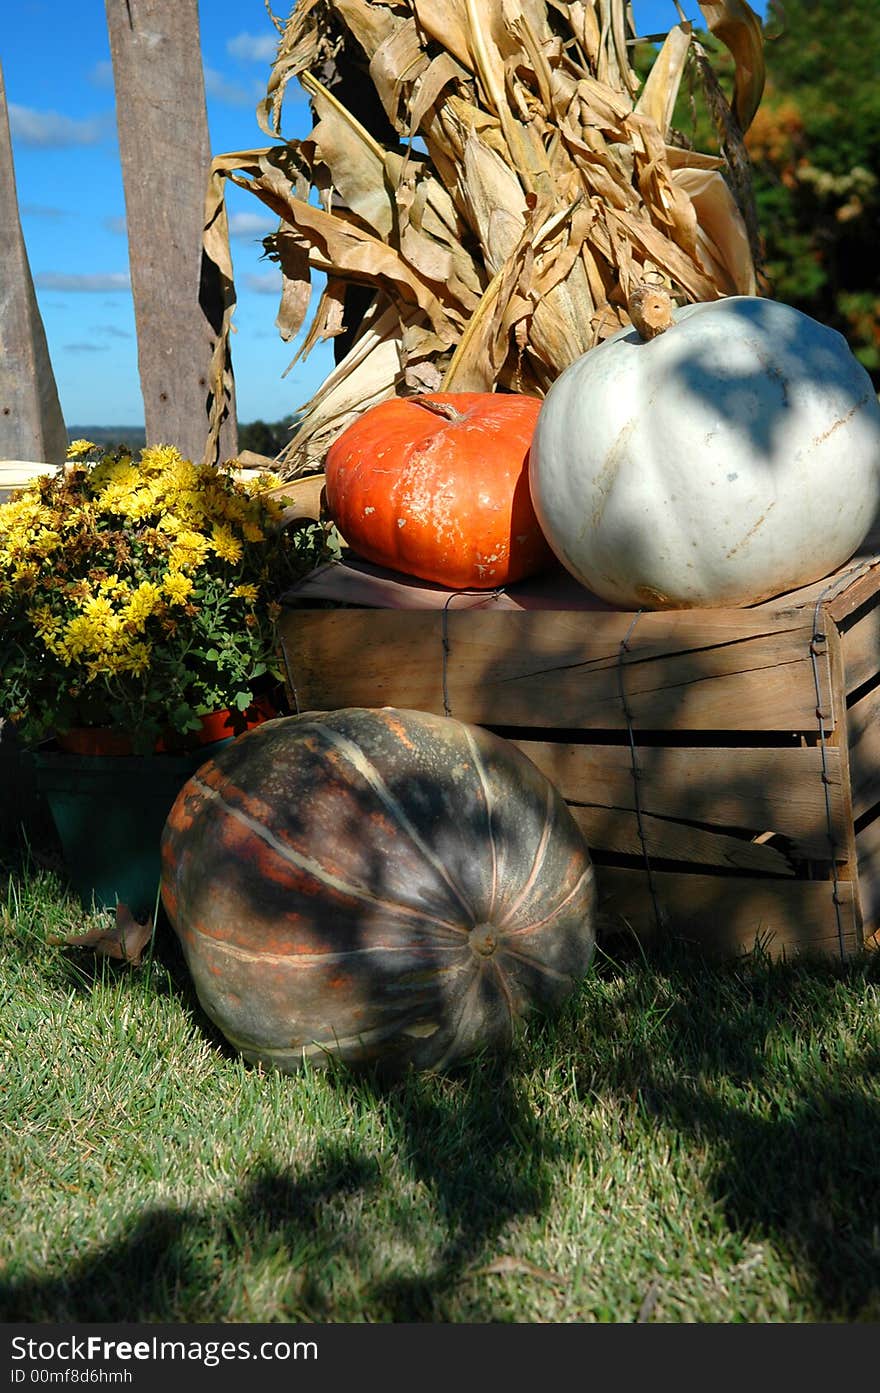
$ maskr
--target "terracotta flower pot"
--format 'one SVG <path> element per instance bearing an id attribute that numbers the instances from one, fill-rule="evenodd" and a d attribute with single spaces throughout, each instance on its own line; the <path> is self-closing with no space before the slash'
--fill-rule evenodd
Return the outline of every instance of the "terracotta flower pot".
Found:
<path id="1" fill-rule="evenodd" d="M 243 712 L 234 712 L 227 708 L 202 716 L 200 729 L 185 735 L 175 732 L 168 732 L 156 742 L 155 752 L 159 754 L 178 753 L 196 749 L 203 746 L 231 739 L 279 714 L 277 706 L 269 696 L 260 696 Z M 58 748 L 66 753 L 84 756 L 126 757 L 133 755 L 133 744 L 129 733 L 114 728 L 83 726 L 56 735 L 55 740 Z"/>

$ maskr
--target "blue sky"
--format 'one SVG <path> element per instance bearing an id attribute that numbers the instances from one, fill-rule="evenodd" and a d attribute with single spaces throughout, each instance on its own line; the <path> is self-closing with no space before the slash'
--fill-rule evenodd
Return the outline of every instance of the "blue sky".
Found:
<path id="1" fill-rule="evenodd" d="M 7 92 L 21 221 L 67 425 L 135 425 L 144 421 L 138 374 L 109 46 L 103 0 L 21 0 L 7 6 L 0 35 L 0 55 Z M 301 406 L 332 366 L 332 348 L 320 345 L 281 380 L 298 344 L 284 345 L 274 328 L 278 283 L 275 269 L 261 258 L 260 238 L 277 224 L 255 197 L 230 185 L 228 199 L 237 300 L 233 356 L 239 420 L 276 420 Z M 277 37 L 262 0 L 199 0 L 210 138 L 214 154 L 268 144 L 254 114 L 257 101 L 264 94 Z M 678 19 L 673 0 L 634 0 L 633 9 L 640 34 L 664 31 Z M 284 135 L 293 138 L 305 135 L 310 125 L 308 105 L 291 83 L 285 107 Z M 699 22 L 698 5 L 687 0 L 685 13 Z M 275 0 L 279 16 L 285 18 L 289 8 Z"/>

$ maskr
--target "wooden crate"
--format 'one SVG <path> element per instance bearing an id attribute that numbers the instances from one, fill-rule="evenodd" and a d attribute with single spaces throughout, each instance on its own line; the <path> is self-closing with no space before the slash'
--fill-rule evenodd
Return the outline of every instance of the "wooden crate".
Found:
<path id="1" fill-rule="evenodd" d="M 556 574 L 495 594 L 454 593 L 402 579 L 353 560 L 315 572 L 286 596 L 282 640 L 291 697 L 299 711 L 389 705 L 427 710 L 485 725 L 514 740 L 559 787 L 584 831 L 596 861 L 603 924 L 649 939 L 662 930 L 726 954 L 762 942 L 770 952 L 815 951 L 848 957 L 880 930 L 880 559 L 872 537 L 859 555 L 827 579 L 752 608 L 629 613 L 612 610 L 569 579 Z"/>

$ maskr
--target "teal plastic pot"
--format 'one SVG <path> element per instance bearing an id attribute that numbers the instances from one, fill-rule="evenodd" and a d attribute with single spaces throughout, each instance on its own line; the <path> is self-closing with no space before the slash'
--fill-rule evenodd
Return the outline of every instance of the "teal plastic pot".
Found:
<path id="1" fill-rule="evenodd" d="M 52 751 L 35 751 L 33 757 L 37 788 L 47 802 L 59 837 L 68 876 L 84 907 L 113 908 L 120 900 L 142 919 L 155 909 L 160 877 L 160 842 L 164 823 L 176 797 L 186 781 L 222 745 L 230 742 L 224 740 L 190 753 L 178 755 L 110 756 L 84 756 Z"/>

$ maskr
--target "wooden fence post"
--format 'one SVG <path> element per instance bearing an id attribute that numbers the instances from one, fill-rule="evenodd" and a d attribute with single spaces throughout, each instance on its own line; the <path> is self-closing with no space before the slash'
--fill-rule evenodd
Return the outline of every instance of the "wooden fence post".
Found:
<path id="1" fill-rule="evenodd" d="M 0 458 L 59 464 L 65 459 L 67 437 L 41 315 L 39 311 L 20 222 L 3 74 L 0 66 Z"/>
<path id="2" fill-rule="evenodd" d="M 217 266 L 202 254 L 204 208 L 211 158 L 206 109 L 197 0 L 105 0 L 116 96 L 118 131 L 125 196 L 132 283 L 147 444 L 174 444 L 185 456 L 199 461 L 205 456 L 211 404 L 216 394 L 226 397 L 226 412 L 216 450 L 209 452 L 222 460 L 238 453 L 234 389 L 230 364 L 212 381 L 212 359 L 222 321 L 223 295 Z"/>

